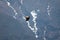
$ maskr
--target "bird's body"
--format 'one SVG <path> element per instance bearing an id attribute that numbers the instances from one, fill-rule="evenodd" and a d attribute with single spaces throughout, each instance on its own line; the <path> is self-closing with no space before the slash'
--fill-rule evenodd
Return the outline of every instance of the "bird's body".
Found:
<path id="1" fill-rule="evenodd" d="M 27 22 L 30 18 L 30 16 L 27 16 L 25 17 L 26 19 Z"/>

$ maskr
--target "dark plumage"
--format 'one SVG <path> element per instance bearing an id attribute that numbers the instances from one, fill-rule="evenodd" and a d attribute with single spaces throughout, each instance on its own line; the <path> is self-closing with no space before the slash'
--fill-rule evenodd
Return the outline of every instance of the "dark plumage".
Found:
<path id="1" fill-rule="evenodd" d="M 30 18 L 30 16 L 27 16 L 25 17 L 26 19 L 27 22 Z"/>

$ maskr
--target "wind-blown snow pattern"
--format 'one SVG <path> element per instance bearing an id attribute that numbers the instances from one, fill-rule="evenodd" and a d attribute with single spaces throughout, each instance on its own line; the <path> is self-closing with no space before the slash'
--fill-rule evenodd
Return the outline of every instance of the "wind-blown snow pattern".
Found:
<path id="1" fill-rule="evenodd" d="M 30 22 L 28 20 L 27 23 L 29 28 L 35 33 L 35 37 L 38 38 L 38 37 L 37 33 L 38 29 L 36 25 L 37 23 L 36 22 L 37 14 L 34 9 L 32 12 L 31 10 L 31 14 L 33 18 L 32 22 L 33 21 L 34 22 L 34 26 L 33 29 L 30 25 Z"/>
<path id="2" fill-rule="evenodd" d="M 15 15 L 12 17 L 16 19 L 16 15 L 18 14 L 15 9 L 11 6 L 10 2 L 6 1 L 8 6 L 14 11 Z"/>
<path id="3" fill-rule="evenodd" d="M 37 38 L 38 38 L 37 31 L 38 30 L 36 26 L 36 23 L 37 13 L 35 13 L 34 9 L 31 13 L 31 14 L 33 18 L 32 22 L 33 21 L 34 22 L 34 26 L 33 29 L 30 25 L 29 21 L 27 21 L 27 24 L 30 29 L 35 33 L 36 37 Z M 8 6 L 14 11 L 15 15 L 12 17 L 16 19 L 16 15 L 18 14 L 15 9 L 11 6 L 10 2 L 6 1 Z M 21 15 L 22 13 L 22 18 L 25 19 L 25 17 L 23 16 L 25 16 L 22 12 Z M 23 5 L 23 0 L 21 0 L 21 4 Z M 21 8 L 21 7 L 20 6 L 20 8 Z M 22 11 L 22 10 L 21 9 L 21 11 Z"/>
<path id="4" fill-rule="evenodd" d="M 30 27 L 30 22 L 28 21 L 26 21 L 28 26 L 30 29 L 31 30 L 34 32 L 36 38 L 38 38 L 38 37 L 37 33 L 38 29 L 36 25 L 36 22 L 37 14 L 34 9 L 32 12 L 31 10 L 31 14 L 33 18 L 32 22 L 33 21 L 34 22 L 34 26 L 33 29 L 31 25 Z M 25 18 L 24 17 L 24 19 L 25 19 Z"/>
<path id="5" fill-rule="evenodd" d="M 51 12 L 50 8 L 50 5 L 48 5 L 47 10 L 48 16 L 50 16 L 50 10 Z"/>
<path id="6" fill-rule="evenodd" d="M 0 40 L 2 39 L 3 40 L 4 39 L 4 40 L 8 40 L 9 37 L 9 40 L 14 39 L 14 40 L 34 40 L 37 39 L 37 40 L 60 40 L 60 30 L 59 30 L 60 29 L 60 25 L 59 25 L 60 23 L 59 23 L 60 22 L 60 11 L 59 11 L 60 10 L 59 8 L 60 8 L 60 6 L 58 5 L 60 3 L 60 0 L 50 0 L 50 1 L 49 0 L 42 0 L 40 1 L 40 0 L 0 0 L 0 13 L 2 13 L 3 15 L 7 14 L 8 16 L 11 16 L 11 17 L 8 17 L 8 19 L 6 18 L 7 16 L 5 17 L 5 19 L 4 19 L 4 15 L 2 19 L 1 15 L 0 15 L 1 20 L 0 23 L 2 23 L 0 24 L 1 26 L 0 26 L 0 32 L 1 34 L 0 34 L 1 36 L 0 36 Z M 11 29 L 10 27 L 13 26 L 13 28 L 15 28 L 14 30 L 12 29 L 13 31 L 11 32 L 12 36 L 10 35 L 10 32 L 9 32 Z M 17 24 L 20 25 L 18 26 L 18 29 L 17 26 L 15 25 L 16 23 L 13 23 L 14 20 L 17 20 L 15 22 L 18 21 L 18 23 Z M 30 16 L 30 18 L 29 21 L 26 21 L 26 19 L 25 16 Z M 9 23 L 9 20 L 8 19 L 10 19 L 13 18 L 14 19 L 13 21 L 12 21 Z M 7 28 L 7 30 L 2 30 L 6 28 Z M 16 31 L 16 37 L 14 36 Z M 8 22 L 9 24 L 4 24 Z M 3 32 L 8 30 L 8 32 Z M 9 33 L 5 36 L 6 33 Z M 18 31 L 15 30 L 17 28 Z M 10 36 L 11 36 L 11 39 L 10 39 Z M 7 20 L 5 21 L 5 19 Z M 3 21 L 3 23 L 1 21 Z M 1 29 L 1 27 L 3 28 Z M 22 30 L 19 30 L 22 29 Z M 10 25 L 10 24 L 12 24 Z M 7 26 L 7 25 L 9 25 Z M 21 27 L 23 27 L 21 28 Z M 9 30 L 8 29 L 9 28 Z M 22 30 L 24 30 L 22 31 Z M 17 33 L 17 32 L 19 32 Z M 21 32 L 23 32 L 21 33 Z M 3 19 L 4 19 L 4 20 Z M 8 21 L 7 21 L 8 20 Z M 7 21 L 7 22 L 6 22 Z M 5 23 L 4 23 L 5 22 Z M 13 23 L 13 24 L 12 23 Z M 21 24 L 20 23 L 21 23 Z M 1 25 L 2 24 L 2 25 Z M 22 25 L 21 25 L 22 24 Z M 14 25 L 14 26 L 13 26 Z M 6 27 L 5 27 L 6 26 Z M 8 27 L 9 26 L 9 27 Z M 8 27 L 8 28 L 7 28 Z M 21 32 L 20 32 L 21 31 Z M 1 32 L 2 32 L 2 33 Z M 2 34 L 2 35 L 1 34 Z M 17 35 L 18 34 L 18 35 Z M 17 37 L 17 38 L 16 38 Z"/>
<path id="7" fill-rule="evenodd" d="M 21 4 L 23 5 L 23 0 L 21 0 Z"/>
<path id="8" fill-rule="evenodd" d="M 44 29 L 44 35 L 43 39 L 46 40 L 47 40 L 45 36 L 46 36 L 47 26 L 45 26 Z M 50 5 L 47 6 L 47 12 L 50 19 L 50 13 L 51 9 L 50 11 Z"/>
<path id="9" fill-rule="evenodd" d="M 46 40 L 47 40 L 45 36 L 46 36 L 46 31 L 47 29 L 45 25 L 44 29 L 45 29 L 44 31 L 44 35 L 43 39 Z"/>
<path id="10" fill-rule="evenodd" d="M 31 14 L 33 18 L 32 22 L 33 21 L 34 22 L 34 26 L 33 29 L 30 25 L 30 22 L 28 21 L 26 21 L 28 26 L 30 29 L 31 30 L 35 33 L 35 37 L 38 38 L 37 32 L 38 28 L 36 26 L 36 22 L 37 14 L 34 9 L 32 12 L 31 10 Z M 24 16 L 25 16 L 22 12 L 23 18 L 24 19 L 26 20 Z M 23 0 L 21 0 L 21 4 L 23 5 Z"/>
<path id="11" fill-rule="evenodd" d="M 36 39 L 38 36 L 37 35 L 37 31 L 38 29 L 36 25 L 37 23 L 36 22 L 37 14 L 34 9 L 32 12 L 31 10 L 31 14 L 33 18 L 32 22 L 33 20 L 34 24 L 34 29 L 33 31 L 36 35 Z"/>
<path id="12" fill-rule="evenodd" d="M 46 36 L 47 26 L 45 26 L 44 29 L 44 35 L 43 40 L 47 40 L 45 36 Z M 47 8 L 47 12 L 49 17 L 50 17 L 50 13 L 51 9 L 50 11 L 50 5 L 48 5 Z"/>
<path id="13" fill-rule="evenodd" d="M 18 19 L 16 17 L 18 14 L 16 10 L 15 10 L 13 6 L 11 6 L 10 2 L 6 1 L 7 5 L 13 10 L 15 14 L 13 16 L 14 19 Z M 22 14 L 22 18 L 26 19 L 23 17 L 26 16 L 22 13 L 19 14 Z M 23 5 L 23 0 L 21 0 L 21 5 Z M 20 11 L 22 11 L 21 8 L 21 6 L 19 6 Z"/>

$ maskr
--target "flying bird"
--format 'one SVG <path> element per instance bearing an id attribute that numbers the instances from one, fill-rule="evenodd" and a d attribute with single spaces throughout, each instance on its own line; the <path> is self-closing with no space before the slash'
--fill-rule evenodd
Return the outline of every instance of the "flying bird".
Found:
<path id="1" fill-rule="evenodd" d="M 30 18 L 30 16 L 25 16 L 26 21 L 28 21 Z"/>

